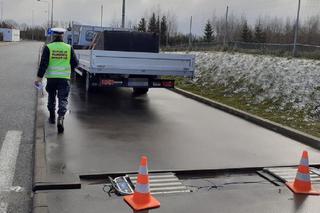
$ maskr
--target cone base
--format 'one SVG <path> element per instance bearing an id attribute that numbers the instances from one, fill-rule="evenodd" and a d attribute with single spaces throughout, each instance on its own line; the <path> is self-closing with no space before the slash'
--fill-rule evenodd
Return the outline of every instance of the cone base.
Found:
<path id="1" fill-rule="evenodd" d="M 152 196 L 150 194 L 150 198 L 149 202 L 145 203 L 135 203 L 133 200 L 133 195 L 128 195 L 123 198 L 125 202 L 127 202 L 131 207 L 133 209 L 137 211 L 145 210 L 148 209 L 152 209 L 159 208 L 160 206 L 160 202 Z"/>
<path id="2" fill-rule="evenodd" d="M 287 182 L 285 183 L 290 190 L 297 194 L 313 195 L 320 195 L 320 192 L 315 190 L 312 187 L 311 190 L 307 191 L 301 191 L 297 189 L 294 187 L 294 183 L 292 182 Z"/>

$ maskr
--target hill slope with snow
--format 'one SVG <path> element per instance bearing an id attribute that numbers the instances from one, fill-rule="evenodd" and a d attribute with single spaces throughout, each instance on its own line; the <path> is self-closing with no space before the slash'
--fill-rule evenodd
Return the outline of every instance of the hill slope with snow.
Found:
<path id="1" fill-rule="evenodd" d="M 310 110 L 314 109 L 319 105 L 320 97 L 320 61 L 303 59 L 291 59 L 261 55 L 252 55 L 239 53 L 219 52 L 190 52 L 196 56 L 196 75 L 193 82 L 202 86 L 219 85 L 224 86 L 227 94 L 247 93 L 253 96 L 255 103 L 260 103 L 264 101 L 268 101 L 277 102 L 281 107 L 289 106 L 299 110 Z"/>

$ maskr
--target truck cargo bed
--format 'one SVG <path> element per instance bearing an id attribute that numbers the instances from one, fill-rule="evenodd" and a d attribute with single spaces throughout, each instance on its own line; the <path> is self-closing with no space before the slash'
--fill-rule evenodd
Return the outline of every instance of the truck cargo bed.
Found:
<path id="1" fill-rule="evenodd" d="M 80 67 L 90 73 L 103 74 L 139 75 L 168 76 L 176 76 L 193 77 L 194 73 L 195 61 L 195 57 L 192 55 L 153 53 L 132 52 L 116 51 L 92 50 L 77 50 L 76 53 L 79 59 Z"/>

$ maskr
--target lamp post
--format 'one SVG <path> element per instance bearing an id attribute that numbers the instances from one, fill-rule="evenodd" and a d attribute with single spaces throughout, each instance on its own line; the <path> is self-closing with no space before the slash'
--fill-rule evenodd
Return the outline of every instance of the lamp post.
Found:
<path id="1" fill-rule="evenodd" d="M 3 22 L 3 3 L 4 5 L 3 1 L 0 1 L 1 9 L 1 22 Z"/>
<path id="2" fill-rule="evenodd" d="M 296 51 L 297 41 L 299 26 L 299 22 L 300 12 L 301 0 L 299 0 L 298 3 L 298 8 L 296 21 L 295 28 L 294 40 L 293 53 L 293 57 L 297 56 L 296 55 Z"/>
<path id="3" fill-rule="evenodd" d="M 101 29 L 103 26 L 103 5 L 101 5 Z"/>
<path id="4" fill-rule="evenodd" d="M 49 24 L 50 20 L 49 22 L 50 18 L 50 5 L 49 1 L 42 0 L 38 0 L 38 2 L 41 2 L 49 4 L 48 5 L 48 17 L 47 26 L 49 30 Z"/>
<path id="5" fill-rule="evenodd" d="M 52 0 L 51 5 L 51 28 L 53 28 L 53 0 Z"/>
<path id="6" fill-rule="evenodd" d="M 190 20 L 190 24 L 189 39 L 189 50 L 191 50 L 192 42 L 192 29 L 193 17 L 191 16 Z"/>
<path id="7" fill-rule="evenodd" d="M 122 9 L 122 22 L 121 27 L 124 28 L 125 28 L 125 0 L 123 0 Z"/>
<path id="8" fill-rule="evenodd" d="M 34 10 L 32 10 L 32 42 L 34 39 Z"/>
<path id="9" fill-rule="evenodd" d="M 224 39 L 224 43 L 223 41 L 224 44 L 224 48 L 226 45 L 228 34 L 228 17 L 229 11 L 229 7 L 228 5 L 226 9 L 225 24 L 225 28 Z"/>

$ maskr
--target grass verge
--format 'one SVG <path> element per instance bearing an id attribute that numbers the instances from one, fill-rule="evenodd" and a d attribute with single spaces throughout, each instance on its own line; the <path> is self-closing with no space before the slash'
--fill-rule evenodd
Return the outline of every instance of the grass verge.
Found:
<path id="1" fill-rule="evenodd" d="M 283 107 L 276 102 L 271 101 L 265 101 L 261 103 L 254 103 L 254 96 L 240 93 L 236 94 L 230 93 L 231 92 L 225 93 L 229 89 L 219 85 L 201 86 L 194 83 L 188 80 L 181 78 L 176 78 L 176 86 L 180 88 L 196 94 L 210 99 L 233 107 L 255 115 L 269 120 L 292 128 L 306 133 L 320 138 L 320 122 L 310 117 L 310 111 L 296 110 L 289 106 Z"/>

